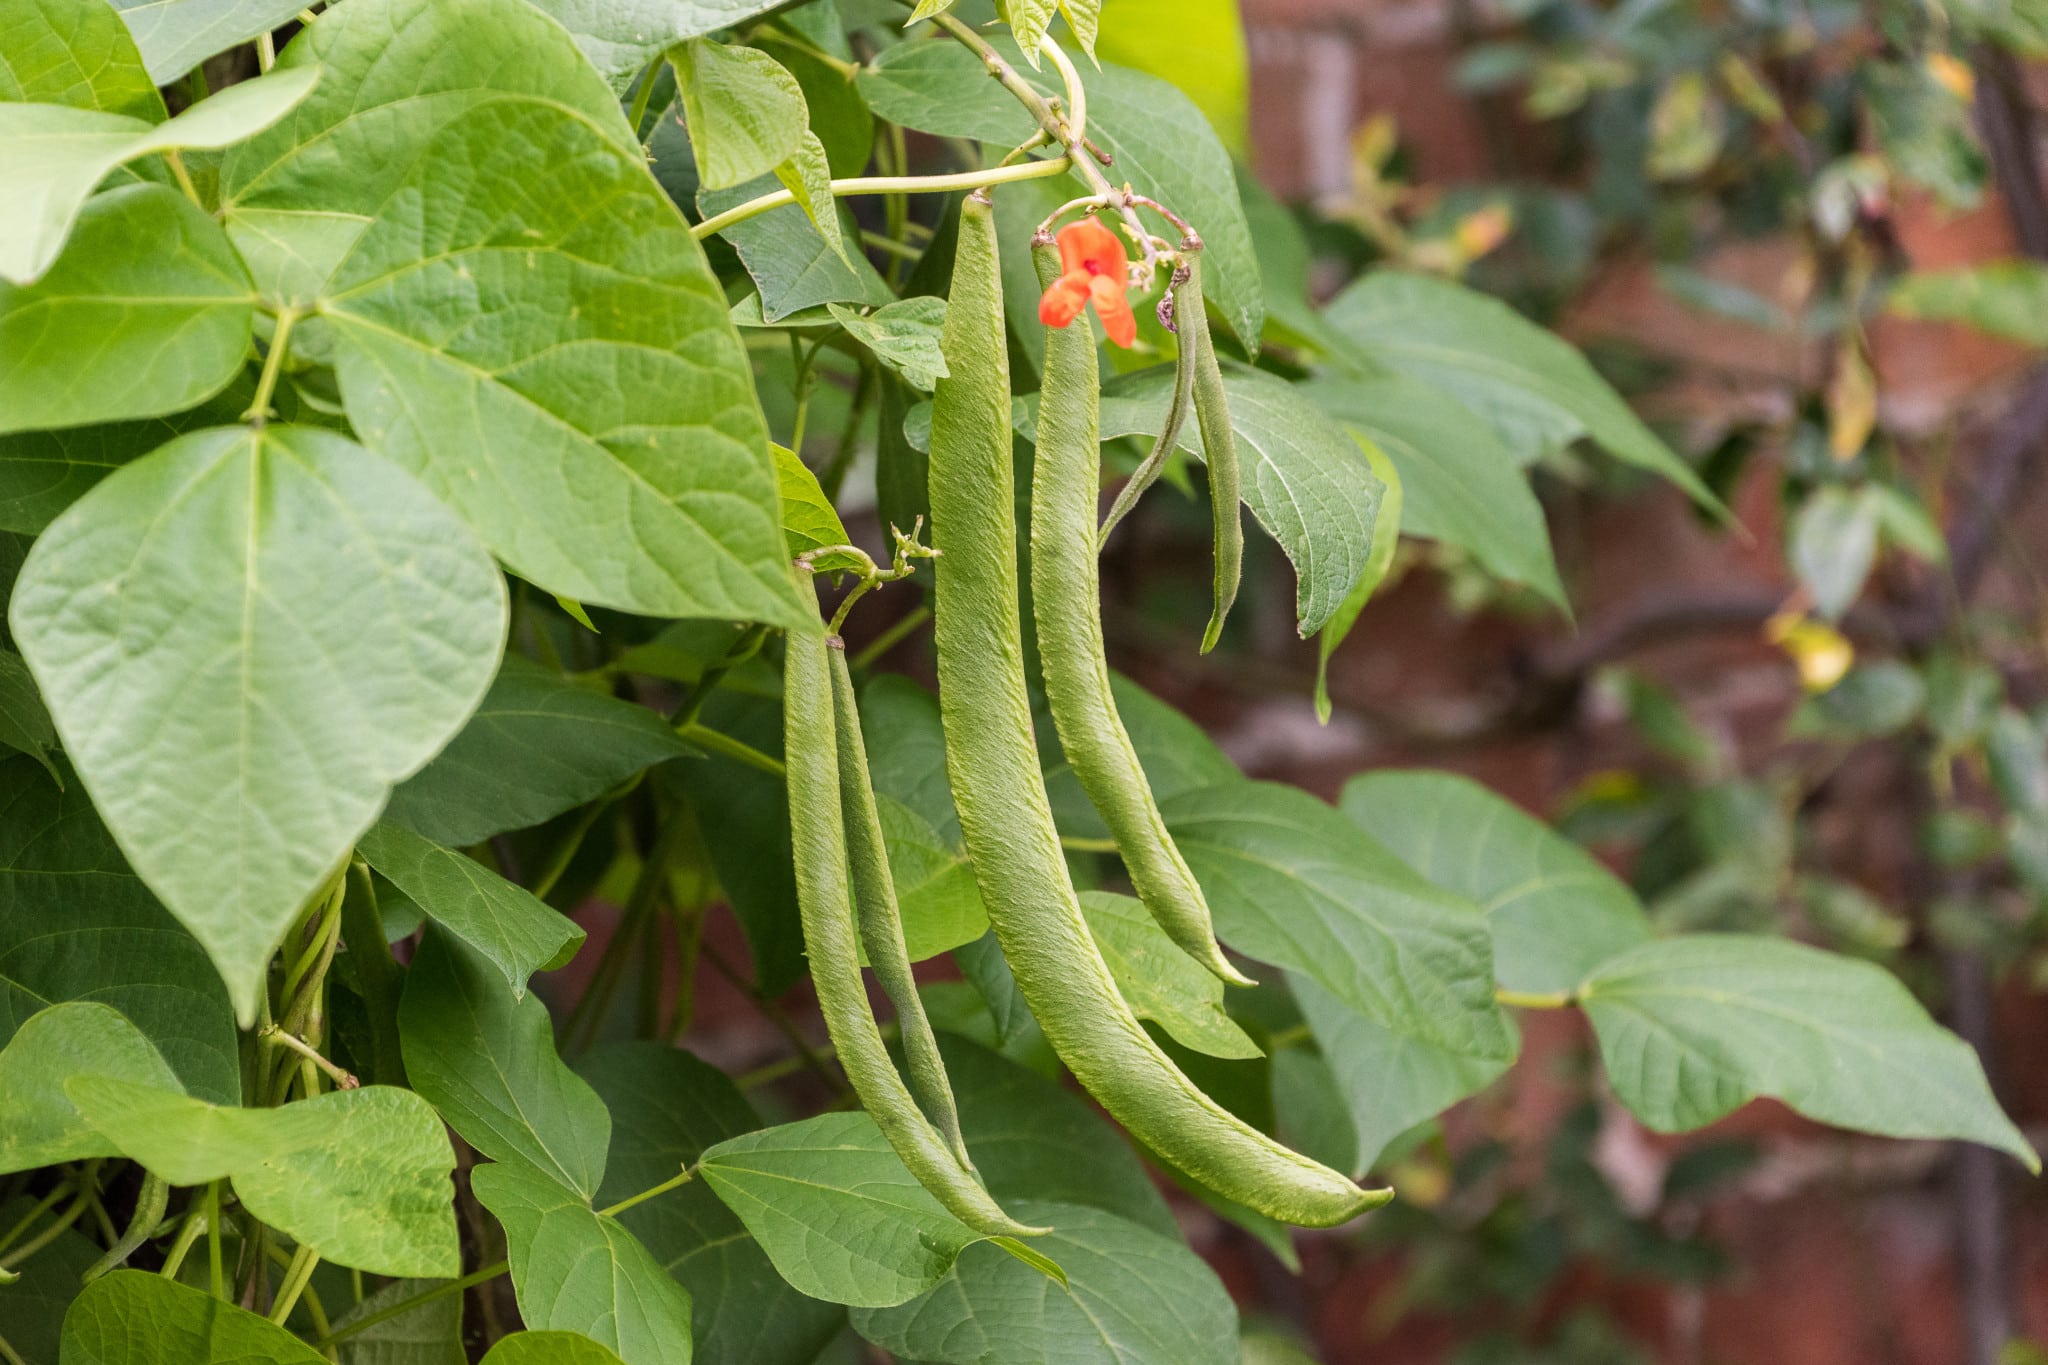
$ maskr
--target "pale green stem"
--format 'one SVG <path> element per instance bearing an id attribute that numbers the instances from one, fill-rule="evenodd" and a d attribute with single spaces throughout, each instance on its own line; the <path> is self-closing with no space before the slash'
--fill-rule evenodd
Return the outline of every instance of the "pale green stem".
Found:
<path id="1" fill-rule="evenodd" d="M 786 768 L 782 761 L 721 732 L 694 723 L 680 728 L 677 732 L 682 739 L 715 753 L 780 778 L 786 776 Z"/>
<path id="2" fill-rule="evenodd" d="M 693 1168 L 685 1168 L 677 1176 L 598 1211 L 600 1216 L 611 1217 L 689 1182 L 694 1178 Z"/>
<path id="3" fill-rule="evenodd" d="M 829 183 L 833 197 L 867 194 L 946 192 L 1047 177 L 1064 173 L 1074 161 L 1071 155 L 1018 165 L 934 176 L 875 177 L 836 179 Z M 701 240 L 736 223 L 796 202 L 792 191 L 781 190 L 744 202 L 692 226 L 691 234 Z"/>
<path id="4" fill-rule="evenodd" d="M 1520 992 L 1503 989 L 1496 989 L 1495 996 L 1497 1003 L 1509 1006 L 1536 1009 L 1559 1009 L 1568 1007 L 1575 1001 L 1574 993 L 1569 991 L 1549 992 Z"/>
<path id="5" fill-rule="evenodd" d="M 290 333 L 299 315 L 298 310 L 287 308 L 277 314 L 274 332 L 251 406 L 243 415 L 243 420 L 260 429 L 268 420 L 270 415 L 270 405 L 287 351 Z"/>
<path id="6" fill-rule="evenodd" d="M 286 1322 L 308 1282 L 320 1258 L 309 1246 L 301 1243 L 295 1250 L 269 1316 L 271 1322 L 281 1326 Z"/>

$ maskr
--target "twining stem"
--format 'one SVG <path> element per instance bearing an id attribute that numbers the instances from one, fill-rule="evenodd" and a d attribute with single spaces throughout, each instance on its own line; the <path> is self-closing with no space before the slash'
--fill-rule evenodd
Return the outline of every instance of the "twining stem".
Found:
<path id="1" fill-rule="evenodd" d="M 342 1341 L 443 1298 L 464 1293 L 469 1289 L 489 1282 L 509 1272 L 509 1262 L 499 1261 L 460 1278 L 448 1281 L 397 1302 L 328 1333 L 315 1343 L 315 1350 L 325 1350 Z"/>
<path id="2" fill-rule="evenodd" d="M 943 175 L 833 179 L 829 187 L 834 198 L 854 195 L 944 192 L 1054 176 L 1066 171 L 1073 159 L 1070 155 L 1018 165 Z M 690 228 L 692 235 L 701 240 L 734 224 L 796 202 L 793 192 L 785 189 L 749 200 L 706 219 Z"/>
<path id="3" fill-rule="evenodd" d="M 167 1254 L 159 1273 L 166 1279 L 176 1279 L 186 1257 L 200 1235 L 207 1230 L 206 1200 L 195 1195 L 183 1220 L 178 1234 Z"/>
<path id="4" fill-rule="evenodd" d="M 277 313 L 273 334 L 252 404 L 243 415 L 243 420 L 260 429 L 270 418 L 270 405 L 287 350 L 290 334 L 300 314 L 296 309 L 286 308 Z"/>
<path id="5" fill-rule="evenodd" d="M 320 1258 L 310 1247 L 302 1243 L 296 1247 L 268 1318 L 273 1323 L 281 1326 L 286 1322 L 308 1282 Z"/>
<path id="6" fill-rule="evenodd" d="M 326 1335 L 331 1329 L 329 1320 L 317 1290 L 312 1285 L 309 1278 L 301 1291 L 300 1300 L 306 1310 L 313 1331 L 322 1336 Z M 273 1246 L 268 1249 L 269 1260 L 289 1272 L 294 1262 L 279 1248 Z"/>

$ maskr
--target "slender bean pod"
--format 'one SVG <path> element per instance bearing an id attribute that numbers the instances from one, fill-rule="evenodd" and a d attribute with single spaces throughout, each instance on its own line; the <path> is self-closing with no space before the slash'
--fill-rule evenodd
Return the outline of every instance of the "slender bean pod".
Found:
<path id="1" fill-rule="evenodd" d="M 1240 465 L 1223 379 L 1208 324 L 1205 306 L 1198 291 L 1191 313 L 1177 313 L 1181 347 L 1195 351 L 1194 408 L 1202 438 L 1212 505 L 1214 552 L 1212 616 L 1204 632 L 1201 653 L 1209 653 L 1219 641 L 1224 622 L 1235 599 L 1241 578 L 1243 543 L 1240 508 Z"/>
<path id="2" fill-rule="evenodd" d="M 914 979 L 873 789 L 850 669 L 844 648 L 828 648 L 835 708 L 840 793 L 859 934 L 869 962 L 896 1011 L 910 1089 L 926 1117 L 936 1127 L 963 1166 L 973 1168 L 962 1136 L 955 1098 Z"/>
<path id="3" fill-rule="evenodd" d="M 1046 1231 L 1011 1220 L 956 1157 L 947 1142 L 922 1112 L 891 1061 L 869 1006 L 860 968 L 841 803 L 834 700 L 829 653 L 844 644 L 817 627 L 789 631 L 785 665 L 785 744 L 789 800 L 800 915 L 814 986 L 838 1059 L 862 1103 L 911 1172 L 954 1216 L 987 1236 L 1032 1236 Z"/>
<path id="4" fill-rule="evenodd" d="M 1331 1226 L 1384 1202 L 1392 1193 L 1362 1190 L 1344 1176 L 1281 1146 L 1225 1110 L 1192 1084 L 1150 1038 L 1123 1000 L 1086 926 L 1060 849 L 1034 741 L 1022 654 L 1008 375 L 997 246 L 989 202 L 971 195 L 963 205 L 942 344 L 949 372 L 935 393 L 929 486 L 937 573 L 935 635 L 948 775 L 975 873 L 1001 948 L 1036 1019 L 1065 1066 L 1140 1142 L 1215 1191 L 1285 1222 Z"/>
<path id="5" fill-rule="evenodd" d="M 1214 938 L 1210 907 L 1164 822 L 1114 701 L 1101 623 L 1098 559 L 1092 533 L 1100 483 L 1098 375 L 1093 332 L 1079 319 L 1066 328 L 1047 328 L 1031 501 L 1030 556 L 1033 611 L 1045 690 L 1061 744 L 1085 792 L 1111 832 L 1139 897 L 1168 937 L 1216 976 L 1235 985 L 1256 985 L 1228 962 Z M 1037 245 L 1033 251 L 1041 282 L 1050 287 L 1061 267 L 1051 245 Z"/>
<path id="6" fill-rule="evenodd" d="M 1171 402 L 1161 432 L 1149 452 L 1118 493 L 1096 536 L 1097 548 L 1106 543 L 1114 529 L 1159 476 L 1176 445 L 1181 430 L 1192 407 L 1198 355 L 1183 320 L 1189 317 L 1203 318 L 1203 299 L 1200 280 L 1200 247 L 1185 248 L 1171 278 L 1170 291 L 1175 319 L 1181 330 Z"/>

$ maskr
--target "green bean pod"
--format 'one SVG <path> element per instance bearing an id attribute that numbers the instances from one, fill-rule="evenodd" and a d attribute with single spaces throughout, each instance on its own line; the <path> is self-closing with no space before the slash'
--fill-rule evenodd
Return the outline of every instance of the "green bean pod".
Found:
<path id="1" fill-rule="evenodd" d="M 996 239 L 989 202 L 971 194 L 963 205 L 942 345 L 949 373 L 935 391 L 929 488 L 936 573 L 935 636 L 948 776 L 975 873 L 1000 945 L 1028 1004 L 1052 1047 L 1085 1088 L 1139 1141 L 1211 1189 L 1279 1220 L 1310 1226 L 1333 1226 L 1386 1201 L 1392 1192 L 1362 1190 L 1342 1175 L 1285 1148 L 1235 1117 L 1194 1086 L 1151 1039 L 1125 1003 L 1087 929 L 1065 864 L 1038 763 L 1022 656 L 1007 357 Z"/>
<path id="2" fill-rule="evenodd" d="M 835 712 L 840 793 L 859 935 L 874 974 L 895 1007 L 911 1093 L 963 1166 L 974 1169 L 962 1136 L 955 1098 L 916 985 L 902 927 L 901 914 L 874 795 L 852 678 L 844 648 L 828 648 Z"/>
<path id="3" fill-rule="evenodd" d="M 835 704 L 829 653 L 844 644 L 817 626 L 789 631 L 785 663 L 785 762 L 800 917 L 816 995 L 839 1061 L 860 1100 L 906 1166 L 938 1201 L 971 1229 L 988 1236 L 1034 1236 L 1049 1230 L 1017 1223 L 1004 1212 L 957 1157 L 920 1108 L 897 1071 L 870 1010 L 860 966 L 842 811 Z"/>
<path id="4" fill-rule="evenodd" d="M 1239 505 L 1241 493 L 1239 459 L 1222 376 L 1208 324 L 1205 306 L 1198 291 L 1192 310 L 1182 312 L 1176 299 L 1176 316 L 1181 348 L 1195 352 L 1194 408 L 1202 438 L 1212 506 L 1214 553 L 1212 614 L 1200 648 L 1205 655 L 1215 647 L 1239 587 L 1242 566 L 1243 538 Z"/>
<path id="5" fill-rule="evenodd" d="M 1166 826 L 1114 701 L 1101 625 L 1098 557 L 1092 531 L 1100 484 L 1098 373 L 1093 332 L 1078 321 L 1065 328 L 1047 328 L 1032 489 L 1030 543 L 1032 603 L 1045 690 L 1061 745 L 1080 783 L 1112 834 L 1138 896 L 1171 940 L 1224 982 L 1244 986 L 1257 984 L 1229 964 L 1215 940 L 1207 901 Z M 1047 287 L 1058 277 L 1060 265 L 1055 248 L 1046 243 L 1033 248 L 1038 273 Z"/>
<path id="6" fill-rule="evenodd" d="M 1098 550 L 1143 494 L 1155 482 L 1174 449 L 1192 404 L 1198 356 L 1197 349 L 1184 343 L 1178 349 L 1172 395 L 1165 421 L 1150 451 L 1118 493 L 1096 536 Z M 1183 251 L 1181 264 L 1175 269 L 1169 284 L 1175 318 L 1202 317 L 1204 307 L 1200 279 L 1199 247 Z M 1044 248 L 1037 249 L 1041 278 L 1044 274 Z"/>

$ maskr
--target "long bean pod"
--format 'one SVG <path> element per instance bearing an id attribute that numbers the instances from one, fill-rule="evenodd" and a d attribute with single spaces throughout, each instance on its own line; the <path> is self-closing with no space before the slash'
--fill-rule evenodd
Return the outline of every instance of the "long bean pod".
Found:
<path id="1" fill-rule="evenodd" d="M 1170 939 L 1219 978 L 1236 985 L 1255 985 L 1227 961 L 1216 941 L 1207 900 L 1169 833 L 1114 701 L 1100 616 L 1099 564 L 1092 532 L 1100 484 L 1099 393 L 1094 333 L 1080 320 L 1064 328 L 1047 328 L 1031 500 L 1030 557 L 1033 612 L 1045 690 L 1062 748 L 1089 799 L 1110 830 L 1139 898 Z M 1050 244 L 1035 244 L 1034 255 L 1041 282 L 1050 287 L 1061 267 Z"/>
<path id="2" fill-rule="evenodd" d="M 1362 1190 L 1347 1178 L 1272 1141 L 1224 1109 L 1192 1084 L 1150 1038 L 1122 998 L 1086 926 L 1062 854 L 1035 748 L 1022 653 L 1007 357 L 996 237 L 989 203 L 972 194 L 963 205 L 943 341 L 949 377 L 940 381 L 934 400 L 929 489 L 937 573 L 935 635 L 948 775 L 975 873 L 1001 948 L 1035 1017 L 1055 1051 L 1077 1078 L 1140 1142 L 1215 1191 L 1285 1222 L 1331 1226 L 1384 1202 L 1392 1192 Z"/>
<path id="3" fill-rule="evenodd" d="M 842 810 L 834 694 L 828 653 L 844 644 L 818 626 L 790 630 L 785 661 L 785 761 L 800 916 L 814 987 L 837 1057 L 860 1100 L 906 1166 L 939 1202 L 969 1227 L 988 1236 L 1031 1236 L 1047 1231 L 1013 1221 L 977 1181 L 919 1107 L 894 1066 L 869 1007 L 859 961 Z"/>
<path id="4" fill-rule="evenodd" d="M 963 1166 L 973 1167 L 962 1136 L 955 1098 L 912 972 L 893 875 L 888 862 L 850 670 L 844 648 L 828 648 L 835 712 L 840 794 L 859 935 L 877 979 L 895 1007 L 910 1091 Z"/>

